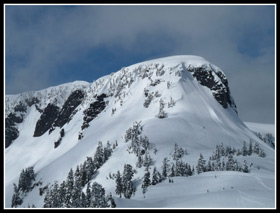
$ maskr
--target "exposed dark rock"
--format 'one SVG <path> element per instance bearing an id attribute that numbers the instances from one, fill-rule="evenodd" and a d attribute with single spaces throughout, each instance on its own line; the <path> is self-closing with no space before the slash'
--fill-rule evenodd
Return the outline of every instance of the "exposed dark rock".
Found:
<path id="1" fill-rule="evenodd" d="M 23 118 L 27 110 L 27 108 L 21 101 L 19 104 L 15 106 L 14 111 L 16 113 L 10 113 L 5 119 L 5 148 L 9 147 L 15 139 L 19 136 L 19 132 L 16 127 L 16 124 L 18 124 L 22 122 L 23 120 Z"/>
<path id="2" fill-rule="evenodd" d="M 35 104 L 39 103 L 39 99 L 37 97 L 33 97 L 29 99 L 25 99 L 25 101 L 30 108 L 33 104 Z"/>
<path id="3" fill-rule="evenodd" d="M 43 110 L 39 108 L 40 107 L 36 104 L 35 103 L 35 107 L 38 112 L 43 113 Z"/>
<path id="4" fill-rule="evenodd" d="M 79 140 L 81 140 L 83 137 L 83 133 L 79 132 L 78 139 Z"/>
<path id="5" fill-rule="evenodd" d="M 230 91 L 228 86 L 228 82 L 225 76 L 222 72 L 217 71 L 219 72 L 216 73 L 220 80 L 215 80 L 213 73 L 214 72 L 210 67 L 206 66 L 194 67 L 190 66 L 189 65 L 188 70 L 196 79 L 200 84 L 207 87 L 211 90 L 213 95 L 218 102 L 225 108 L 228 108 L 228 105 L 232 107 L 236 112 L 236 106 L 233 100 L 230 95 Z"/>
<path id="6" fill-rule="evenodd" d="M 51 128 L 50 128 L 48 133 L 51 134 L 51 132 L 55 130 L 55 128 L 52 124 Z"/>
<path id="7" fill-rule="evenodd" d="M 59 107 L 56 106 L 50 103 L 49 103 L 45 109 L 44 109 L 42 114 L 41 115 L 39 120 L 37 121 L 33 137 L 38 137 L 42 135 L 48 130 L 51 128 L 53 123 L 58 116 L 59 112 Z"/>
<path id="8" fill-rule="evenodd" d="M 63 126 L 71 120 L 71 116 L 73 112 L 74 112 L 76 108 L 82 101 L 84 97 L 84 95 L 83 91 L 79 90 L 75 90 L 77 91 L 72 92 L 68 98 L 65 102 L 61 110 L 58 115 L 57 119 L 55 121 L 54 126 L 61 127 Z"/>
<path id="9" fill-rule="evenodd" d="M 27 108 L 21 101 L 19 104 L 15 106 L 14 111 L 17 112 L 26 112 Z"/>
<path id="10" fill-rule="evenodd" d="M 59 141 L 54 142 L 54 148 L 56 148 L 60 145 L 62 138 L 61 137 L 57 140 Z"/>
<path id="11" fill-rule="evenodd" d="M 49 104 L 43 111 L 38 108 L 37 105 L 35 105 L 38 111 L 42 113 L 40 118 L 37 122 L 34 134 L 34 138 L 42 135 L 47 131 L 49 130 L 49 135 L 55 128 L 56 127 L 63 127 L 66 123 L 70 121 L 73 115 L 76 111 L 75 110 L 77 106 L 81 103 L 84 97 L 84 93 L 80 90 L 75 90 L 77 91 L 72 92 L 62 107 L 61 110 L 56 106 L 52 104 Z"/>
<path id="12" fill-rule="evenodd" d="M 65 133 L 64 129 L 61 129 L 60 134 L 61 137 L 64 137 Z"/>
<path id="13" fill-rule="evenodd" d="M 158 79 L 157 79 L 154 81 L 151 80 L 150 86 L 155 86 L 161 83 L 162 82 Z"/>
<path id="14" fill-rule="evenodd" d="M 5 131 L 5 148 L 9 147 L 15 139 L 19 136 L 19 132 L 16 127 L 12 126 L 7 126 L 6 124 Z"/>
<path id="15" fill-rule="evenodd" d="M 84 111 L 84 116 L 83 120 L 84 120 L 83 124 L 81 128 L 82 130 L 88 127 L 89 127 L 89 123 L 95 118 L 99 115 L 98 114 L 102 112 L 106 106 L 104 99 L 104 98 L 108 97 L 104 93 L 96 97 L 97 100 L 94 102 L 90 104 L 89 108 Z"/>
<path id="16" fill-rule="evenodd" d="M 54 148 L 57 148 L 61 143 L 63 136 L 64 138 L 65 132 L 63 128 L 62 128 L 60 132 L 60 139 L 59 137 L 58 141 L 54 142 Z"/>
<path id="17" fill-rule="evenodd" d="M 14 125 L 16 123 L 21 123 L 23 121 L 23 117 L 21 116 L 19 116 L 14 113 L 10 113 L 7 117 L 6 119 L 6 123 L 4 123 L 8 126 Z"/>

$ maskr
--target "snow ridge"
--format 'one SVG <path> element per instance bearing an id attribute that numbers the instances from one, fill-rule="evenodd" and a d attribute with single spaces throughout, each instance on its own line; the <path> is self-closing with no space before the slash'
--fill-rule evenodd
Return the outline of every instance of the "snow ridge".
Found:
<path id="1" fill-rule="evenodd" d="M 110 156 L 88 182 L 92 185 L 96 182 L 104 187 L 106 194 L 112 194 L 118 207 L 220 207 L 271 207 L 275 206 L 274 193 L 274 167 L 275 151 L 250 131 L 238 117 L 236 107 L 230 93 L 228 82 L 222 70 L 201 57 L 189 55 L 179 55 L 146 61 L 129 66 L 101 78 L 91 83 L 79 81 L 41 90 L 14 95 L 6 95 L 5 100 L 5 137 L 10 141 L 5 150 L 5 207 L 10 208 L 13 194 L 13 183 L 17 183 L 22 169 L 33 167 L 36 175 L 36 181 L 41 181 L 42 185 L 34 187 L 24 198 L 23 203 L 17 207 L 26 207 L 33 204 L 40 209 L 44 204 L 44 196 L 39 195 L 40 188 L 50 186 L 56 181 L 59 185 L 65 180 L 70 169 L 74 169 L 85 161 L 98 148 L 100 143 L 118 144 Z M 196 170 L 190 177 L 173 177 L 174 183 L 169 183 L 168 178 L 155 185 L 148 186 L 147 169 L 151 175 L 155 168 L 161 173 L 163 161 L 179 165 L 179 159 L 187 168 L 196 166 L 201 154 L 207 161 L 217 147 L 230 147 L 240 151 L 244 145 L 244 140 L 248 145 L 251 140 L 266 156 L 261 158 L 256 154 L 235 156 L 238 162 L 247 162 L 249 174 L 233 171 L 210 171 L 197 174 Z M 120 198 L 116 191 L 116 182 L 112 175 L 125 170 L 129 163 L 135 172 L 130 182 L 136 190 L 130 199 Z M 181 156 L 174 160 L 174 145 Z M 145 179 L 145 199 L 142 190 L 142 183 Z M 172 189 L 177 190 L 179 196 L 168 192 Z M 128 133 L 133 135 L 135 131 L 139 133 L 134 137 L 128 137 Z M 194 189 L 188 191 L 183 185 Z M 266 201 L 260 199 L 265 193 Z M 257 189 L 256 193 L 251 193 L 253 188 Z M 38 134 L 34 134 L 35 129 L 39 129 Z M 146 158 L 145 166 L 141 163 Z M 206 183 L 213 183 L 210 188 Z M 82 191 L 86 194 L 86 186 Z"/>

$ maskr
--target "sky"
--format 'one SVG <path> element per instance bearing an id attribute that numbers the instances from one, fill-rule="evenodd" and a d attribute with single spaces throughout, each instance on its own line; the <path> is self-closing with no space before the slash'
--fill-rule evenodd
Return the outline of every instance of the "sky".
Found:
<path id="1" fill-rule="evenodd" d="M 239 116 L 243 121 L 265 123 L 275 123 L 275 5 L 194 5 L 182 4 L 180 5 L 5 5 L 5 94 L 17 94 L 27 91 L 38 90 L 68 82 L 79 80 L 91 82 L 103 76 L 119 70 L 124 67 L 146 60 L 175 55 L 199 55 L 222 69 L 228 80 L 231 93 L 236 103 Z"/>

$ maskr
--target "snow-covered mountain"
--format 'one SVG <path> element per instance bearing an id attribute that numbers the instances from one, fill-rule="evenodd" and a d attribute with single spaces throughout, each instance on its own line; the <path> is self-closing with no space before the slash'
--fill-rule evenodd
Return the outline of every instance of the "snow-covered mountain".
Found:
<path id="1" fill-rule="evenodd" d="M 273 148 L 265 143 L 238 118 L 237 109 L 230 92 L 227 78 L 221 69 L 201 57 L 185 55 L 162 58 L 135 64 L 103 77 L 91 83 L 78 81 L 48 88 L 40 91 L 29 92 L 16 95 L 6 95 L 5 100 L 5 207 L 10 208 L 15 191 L 13 183 L 18 184 L 22 169 L 33 167 L 36 179 L 32 181 L 32 187 L 25 192 L 20 192 L 21 203 L 16 207 L 26 207 L 33 205 L 41 209 L 46 203 L 45 198 L 48 190 L 55 188 L 54 183 L 61 184 L 66 180 L 71 168 L 75 171 L 77 166 L 81 169 L 88 157 L 95 159 L 97 150 L 102 146 L 105 152 L 110 149 L 110 154 L 97 165 L 92 173 L 80 187 L 84 194 L 87 195 L 87 184 L 97 182 L 103 186 L 107 195 L 111 194 L 119 208 L 132 207 L 140 208 L 161 207 L 197 208 L 206 207 L 275 207 L 275 153 Z M 131 181 L 134 191 L 131 196 L 121 196 L 116 190 L 116 178 L 118 171 L 124 176 L 125 165 L 132 165 L 133 173 Z M 144 177 L 149 170 L 151 182 L 155 167 L 162 177 L 158 183 L 149 185 Z M 206 163 L 201 171 L 197 168 L 198 162 L 202 155 Z M 167 174 L 163 174 L 164 162 L 167 162 Z M 230 168 L 229 157 L 234 163 Z M 184 169 L 180 170 L 178 165 L 183 165 Z M 250 144 L 254 149 L 250 151 Z"/>

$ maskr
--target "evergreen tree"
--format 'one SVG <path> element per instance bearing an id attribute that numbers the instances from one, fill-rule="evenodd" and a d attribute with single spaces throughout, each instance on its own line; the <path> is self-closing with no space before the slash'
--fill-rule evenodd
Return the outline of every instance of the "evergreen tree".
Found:
<path id="1" fill-rule="evenodd" d="M 221 167 L 221 171 L 224 171 L 226 166 L 224 159 L 223 157 Z"/>
<path id="2" fill-rule="evenodd" d="M 242 150 L 242 155 L 245 156 L 248 154 L 247 145 L 246 147 L 246 143 L 244 140 Z"/>
<path id="3" fill-rule="evenodd" d="M 64 180 L 60 185 L 59 189 L 58 198 L 59 202 L 61 203 L 62 207 L 66 207 L 64 206 L 65 204 L 66 188 L 66 183 Z"/>
<path id="4" fill-rule="evenodd" d="M 170 97 L 170 101 L 168 103 L 168 108 L 172 108 L 171 107 L 175 106 L 175 102 L 172 97 Z"/>
<path id="5" fill-rule="evenodd" d="M 73 188 L 72 193 L 72 207 L 77 208 L 82 207 L 81 202 L 81 197 L 82 187 L 81 178 L 78 167 L 77 168 L 77 169 L 75 173 L 75 179 Z"/>
<path id="6" fill-rule="evenodd" d="M 148 152 L 146 152 L 145 155 L 143 162 L 143 166 L 148 167 L 151 165 L 152 161 L 150 156 Z"/>
<path id="7" fill-rule="evenodd" d="M 172 164 L 169 177 L 173 177 L 176 176 L 176 169 L 174 164 L 172 162 Z"/>
<path id="8" fill-rule="evenodd" d="M 96 182 L 95 181 L 92 185 L 92 189 L 91 193 L 92 198 L 91 202 L 90 207 L 99 208 L 104 208 L 109 207 L 109 206 L 105 197 L 105 190 L 101 185 Z"/>
<path id="9" fill-rule="evenodd" d="M 94 155 L 94 164 L 97 169 L 101 167 L 105 161 L 103 160 L 105 160 L 103 146 L 101 141 L 99 141 L 98 144 L 98 146 Z"/>
<path id="10" fill-rule="evenodd" d="M 74 185 L 75 185 L 79 188 L 83 187 L 82 186 L 82 174 L 80 170 L 79 166 L 77 166 L 75 171 L 74 178 Z"/>
<path id="11" fill-rule="evenodd" d="M 120 172 L 121 171 L 117 171 L 115 182 L 116 182 L 116 191 L 115 189 L 116 194 L 120 195 L 120 199 L 123 192 L 123 187 L 122 178 Z"/>
<path id="12" fill-rule="evenodd" d="M 209 159 L 206 167 L 206 171 L 212 171 L 211 160 Z"/>
<path id="13" fill-rule="evenodd" d="M 194 166 L 192 166 L 192 174 L 196 173 L 195 172 Z"/>
<path id="14" fill-rule="evenodd" d="M 247 166 L 247 162 L 248 161 L 244 160 L 243 168 L 243 172 L 246 173 L 250 172 L 249 171 L 248 164 Z"/>
<path id="15" fill-rule="evenodd" d="M 234 171 L 235 169 L 234 164 L 234 160 L 232 155 L 230 154 L 228 157 L 228 161 L 226 163 L 226 170 L 229 171 Z"/>
<path id="16" fill-rule="evenodd" d="M 52 208 L 52 203 L 51 199 L 50 190 L 47 190 L 46 194 L 44 198 L 44 203 L 43 207 L 46 208 Z"/>
<path id="17" fill-rule="evenodd" d="M 252 139 L 251 141 L 250 139 L 249 145 L 248 154 L 249 156 L 252 155 L 253 151 Z"/>
<path id="18" fill-rule="evenodd" d="M 23 169 L 22 168 L 19 178 L 18 185 L 18 189 L 24 191 L 26 191 L 27 185 L 25 170 Z"/>
<path id="19" fill-rule="evenodd" d="M 19 189 L 15 183 L 13 184 L 14 188 L 14 192 L 12 196 L 11 206 L 12 208 L 16 208 L 17 206 L 22 204 L 23 201 L 20 197 Z"/>
<path id="20" fill-rule="evenodd" d="M 65 206 L 68 208 L 70 208 L 72 204 L 72 193 L 74 185 L 74 177 L 72 167 L 68 173 L 68 175 L 66 181 L 66 187 L 65 202 Z"/>
<path id="21" fill-rule="evenodd" d="M 147 98 L 144 102 L 143 106 L 146 108 L 148 108 L 153 98 L 153 96 L 150 92 L 147 96 Z"/>
<path id="22" fill-rule="evenodd" d="M 150 177 L 150 173 L 148 170 L 144 175 L 142 182 L 142 190 L 143 194 L 145 194 L 149 185 L 151 185 Z"/>
<path id="23" fill-rule="evenodd" d="M 264 140 L 265 138 L 265 143 L 266 143 L 272 147 L 273 148 L 275 148 L 275 145 L 273 137 L 271 133 L 267 133 L 266 135 L 265 133 Z"/>
<path id="24" fill-rule="evenodd" d="M 145 149 L 143 150 L 148 150 L 150 148 L 150 144 L 149 140 L 147 136 L 140 136 L 140 142 L 141 146 Z"/>
<path id="25" fill-rule="evenodd" d="M 259 154 L 260 148 L 259 149 L 259 144 L 257 143 L 255 143 L 254 148 L 254 152 L 257 154 Z"/>
<path id="26" fill-rule="evenodd" d="M 51 190 L 50 191 L 51 209 L 52 208 L 59 208 L 61 207 L 61 203 L 60 203 L 58 198 L 59 196 L 59 186 L 57 182 L 55 181 L 53 186 Z"/>
<path id="27" fill-rule="evenodd" d="M 132 181 L 125 181 L 123 185 L 124 191 L 124 197 L 128 199 L 130 199 L 133 194 L 135 193 L 136 189 L 133 185 Z"/>
<path id="28" fill-rule="evenodd" d="M 35 179 L 35 175 L 33 167 L 29 167 L 25 169 L 22 169 L 22 170 L 20 174 L 18 185 L 18 189 L 22 191 L 23 192 L 27 192 L 31 190 L 31 187 L 32 183 Z"/>
<path id="29" fill-rule="evenodd" d="M 218 144 L 216 147 L 216 151 L 215 158 L 212 160 L 215 160 L 220 159 L 221 155 L 220 147 Z"/>
<path id="30" fill-rule="evenodd" d="M 187 175 L 186 171 L 186 167 L 185 163 L 181 160 L 177 160 L 176 162 L 175 171 L 176 176 L 183 176 Z"/>
<path id="31" fill-rule="evenodd" d="M 188 167 L 187 171 L 187 175 L 190 176 L 194 174 L 194 169 L 192 170 L 190 165 L 185 165 Z"/>
<path id="32" fill-rule="evenodd" d="M 105 148 L 104 149 L 104 162 L 108 160 L 111 155 L 112 151 L 111 145 L 109 141 L 107 141 L 107 144 Z"/>
<path id="33" fill-rule="evenodd" d="M 220 146 L 220 151 L 222 156 L 225 156 L 225 150 L 223 144 L 223 142 Z"/>
<path id="34" fill-rule="evenodd" d="M 168 160 L 166 156 L 163 161 L 162 170 L 162 174 L 163 178 L 166 178 L 168 175 L 169 170 L 170 166 L 168 163 L 169 160 Z"/>
<path id="35" fill-rule="evenodd" d="M 205 164 L 206 160 L 205 162 L 204 158 L 202 154 L 200 154 L 200 159 L 199 157 L 198 163 L 196 167 L 197 173 L 199 174 L 203 172 L 205 172 L 206 169 Z"/>
<path id="36" fill-rule="evenodd" d="M 221 167 L 221 163 L 220 158 L 217 158 L 215 164 L 215 170 L 217 171 L 221 171 L 222 170 Z"/>
<path id="37" fill-rule="evenodd" d="M 259 152 L 259 157 L 265 157 L 265 153 L 263 149 L 260 149 Z"/>
<path id="38" fill-rule="evenodd" d="M 114 199 L 113 198 L 111 192 L 108 197 L 108 201 L 111 208 L 116 208 L 116 204 Z"/>
<path id="39" fill-rule="evenodd" d="M 88 182 L 86 190 L 86 202 L 85 200 L 86 206 L 84 207 L 90 207 L 91 199 L 92 196 L 91 191 L 91 187 L 89 182 Z"/>
<path id="40" fill-rule="evenodd" d="M 165 118 L 165 113 L 163 109 L 164 109 L 164 103 L 162 99 L 160 99 L 160 106 L 158 116 L 158 118 Z"/>
<path id="41" fill-rule="evenodd" d="M 86 161 L 84 161 L 84 163 L 80 165 L 80 169 L 81 183 L 82 186 L 85 186 L 87 182 L 87 176 L 86 165 Z"/>
<path id="42" fill-rule="evenodd" d="M 92 158 L 91 157 L 87 157 L 86 161 L 84 163 L 84 172 L 87 174 L 83 174 L 82 182 L 85 184 L 87 182 L 91 180 L 92 176 L 95 172 L 96 171 L 96 167 L 94 162 Z M 86 180 L 84 180 L 84 179 L 86 175 Z"/>
<path id="43" fill-rule="evenodd" d="M 137 159 L 136 166 L 137 168 L 141 168 L 143 163 L 142 157 L 139 153 L 138 157 L 138 161 Z"/>
<path id="44" fill-rule="evenodd" d="M 154 167 L 152 177 L 152 183 L 150 184 L 155 185 L 158 183 L 161 182 L 161 176 L 159 172 L 158 172 L 156 167 Z"/>
<path id="45" fill-rule="evenodd" d="M 177 160 L 179 158 L 178 155 L 178 146 L 176 142 L 174 145 L 173 156 L 172 154 L 173 160 Z"/>
<path id="46" fill-rule="evenodd" d="M 86 196 L 84 192 L 81 192 L 80 201 L 80 207 L 82 208 L 86 208 L 87 207 L 87 203 Z"/>
<path id="47" fill-rule="evenodd" d="M 123 177 L 122 175 L 123 191 L 124 197 L 129 199 L 135 191 L 135 187 L 133 186 L 132 179 L 134 175 L 134 173 L 131 165 L 129 164 L 125 164 L 124 166 Z"/>

